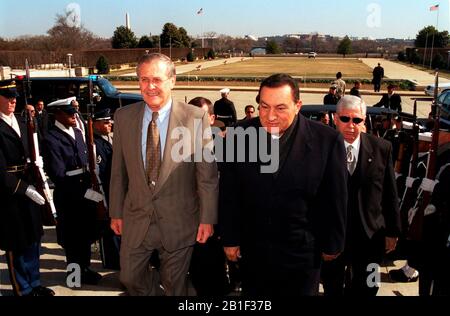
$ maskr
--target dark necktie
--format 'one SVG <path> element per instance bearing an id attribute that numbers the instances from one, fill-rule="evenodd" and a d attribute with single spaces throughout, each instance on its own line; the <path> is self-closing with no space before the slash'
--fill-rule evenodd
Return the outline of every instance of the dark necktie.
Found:
<path id="1" fill-rule="evenodd" d="M 160 136 L 158 128 L 156 123 L 158 118 L 159 114 L 158 112 L 152 112 L 152 119 L 148 127 L 147 137 L 146 156 L 147 180 L 149 185 L 151 189 L 154 189 L 159 175 L 159 171 L 161 164 L 161 155 Z"/>
<path id="2" fill-rule="evenodd" d="M 356 159 L 352 152 L 353 148 L 352 145 L 349 145 L 346 150 L 347 158 L 347 164 L 348 170 L 351 175 L 353 175 L 356 165 Z"/>

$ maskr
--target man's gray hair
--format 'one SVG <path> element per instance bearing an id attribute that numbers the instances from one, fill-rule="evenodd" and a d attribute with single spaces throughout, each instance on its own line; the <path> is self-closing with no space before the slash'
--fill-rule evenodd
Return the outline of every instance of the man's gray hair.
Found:
<path id="1" fill-rule="evenodd" d="M 339 101 L 337 105 L 336 111 L 338 114 L 344 110 L 348 109 L 351 110 L 359 110 L 362 114 L 364 116 L 366 115 L 367 109 L 366 103 L 360 98 L 352 95 L 347 95 L 342 97 Z"/>
<path id="2" fill-rule="evenodd" d="M 167 76 L 170 78 L 176 76 L 176 71 L 175 66 L 171 59 L 167 56 L 163 54 L 157 53 L 154 53 L 150 54 L 146 54 L 140 57 L 136 68 L 136 72 L 139 78 L 139 71 L 140 67 L 144 64 L 153 62 L 155 60 L 162 61 L 160 62 L 166 63 L 167 67 Z"/>

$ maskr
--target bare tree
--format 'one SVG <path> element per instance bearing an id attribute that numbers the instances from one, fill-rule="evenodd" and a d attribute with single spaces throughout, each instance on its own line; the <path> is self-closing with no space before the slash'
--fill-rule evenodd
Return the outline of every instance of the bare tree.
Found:
<path id="1" fill-rule="evenodd" d="M 79 50 L 96 48 L 99 38 L 90 31 L 86 29 L 83 25 L 77 26 L 71 22 L 72 12 L 70 11 L 63 14 L 56 14 L 55 25 L 46 32 L 49 35 L 51 44 L 49 48 L 54 51 L 67 50 Z"/>

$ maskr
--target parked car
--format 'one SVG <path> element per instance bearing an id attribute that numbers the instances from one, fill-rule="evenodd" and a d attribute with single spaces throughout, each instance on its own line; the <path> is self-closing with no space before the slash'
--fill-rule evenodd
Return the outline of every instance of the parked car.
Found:
<path id="1" fill-rule="evenodd" d="M 438 94 L 448 90 L 450 90 L 450 83 L 440 83 L 438 86 Z M 434 96 L 434 92 L 435 84 L 431 84 L 427 86 L 424 91 L 425 91 L 425 94 L 430 96 Z"/>
<path id="2" fill-rule="evenodd" d="M 437 105 L 439 106 L 440 110 L 440 115 L 441 121 L 442 121 L 448 125 L 450 125 L 450 89 L 446 90 L 439 95 L 437 101 Z"/>
<path id="3" fill-rule="evenodd" d="M 314 58 L 314 60 L 317 56 L 317 53 L 315 52 L 309 52 L 308 54 L 308 58 Z"/>
<path id="4" fill-rule="evenodd" d="M 142 96 L 138 94 L 122 93 L 105 78 L 95 75 L 85 77 L 65 77 L 31 78 L 30 83 L 30 89 L 27 88 L 28 99 L 28 103 L 35 104 L 40 98 L 47 104 L 60 99 L 64 99 L 75 95 L 80 105 L 80 111 L 84 114 L 88 112 L 87 106 L 90 102 L 89 91 L 89 81 L 93 82 L 93 94 L 100 97 L 98 102 L 96 102 L 96 111 L 106 108 L 110 108 L 112 112 L 121 107 L 143 100 Z M 15 78 L 19 94 L 16 110 L 19 112 L 23 109 L 25 104 L 24 87 L 27 81 L 25 76 L 19 76 Z"/>

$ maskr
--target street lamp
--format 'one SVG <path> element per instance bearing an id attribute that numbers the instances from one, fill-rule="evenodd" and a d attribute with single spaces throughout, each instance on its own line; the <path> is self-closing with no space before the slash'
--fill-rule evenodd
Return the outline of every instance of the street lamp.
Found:
<path id="1" fill-rule="evenodd" d="M 448 59 L 447 64 L 447 68 L 450 68 L 450 51 L 446 51 L 448 52 Z"/>
<path id="2" fill-rule="evenodd" d="M 71 59 L 73 55 L 74 54 L 69 53 L 67 54 L 68 58 L 69 73 L 69 77 L 71 77 Z"/>
<path id="3" fill-rule="evenodd" d="M 169 40 L 169 56 L 171 60 L 172 58 L 172 39 L 170 35 Z"/>

